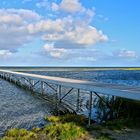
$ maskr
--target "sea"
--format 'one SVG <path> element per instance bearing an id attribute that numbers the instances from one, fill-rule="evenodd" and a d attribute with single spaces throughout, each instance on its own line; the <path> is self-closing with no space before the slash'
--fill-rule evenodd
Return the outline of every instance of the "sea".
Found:
<path id="1" fill-rule="evenodd" d="M 29 129 L 29 130 L 34 127 L 42 127 L 48 123 L 44 120 L 44 116 L 47 115 L 48 116 L 52 115 L 51 106 L 51 104 L 45 100 L 37 98 L 37 97 L 32 95 L 29 91 L 26 91 L 4 80 L 0 79 L 0 138 L 6 131 L 7 130 L 13 128 L 22 128 Z M 125 85 L 136 87 L 140 87 L 140 69 L 136 69 L 120 68 L 93 68 L 77 67 L 79 68 L 67 67 L 1 67 L 0 69 L 5 69 L 9 70 L 20 71 L 28 73 L 38 74 L 42 75 L 53 76 L 69 78 L 76 79 L 92 81 L 96 82 L 109 83 Z"/>

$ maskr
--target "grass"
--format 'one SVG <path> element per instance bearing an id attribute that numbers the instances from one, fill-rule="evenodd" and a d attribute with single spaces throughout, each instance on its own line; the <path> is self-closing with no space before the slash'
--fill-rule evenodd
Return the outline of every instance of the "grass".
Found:
<path id="1" fill-rule="evenodd" d="M 51 117 L 46 116 L 45 119 L 51 122 L 53 124 L 49 124 L 51 125 L 45 127 L 43 131 L 47 134 L 47 136 L 51 138 L 52 139 L 69 140 L 76 140 L 81 138 L 87 135 L 88 132 L 86 130 L 83 126 L 84 125 L 86 120 L 84 116 L 78 115 L 66 114 L 68 115 L 56 116 L 49 116 Z"/>
<path id="2" fill-rule="evenodd" d="M 55 123 L 62 122 L 60 123 L 71 122 L 76 123 L 78 125 L 83 126 L 81 125 L 86 125 L 87 120 L 84 116 L 80 115 L 72 114 L 65 114 L 67 115 L 56 116 L 52 116 L 48 117 L 47 115 L 45 118 L 45 120 Z"/>
<path id="3" fill-rule="evenodd" d="M 65 115 L 61 116 L 57 116 L 45 117 L 45 119 L 51 122 L 48 126 L 47 124 L 43 129 L 38 128 L 34 128 L 30 131 L 28 131 L 24 129 L 16 129 L 18 128 L 12 129 L 7 131 L 5 135 L 1 140 L 41 140 L 39 139 L 48 140 L 81 140 L 88 135 L 88 131 L 85 129 L 84 124 L 86 124 L 85 121 L 86 120 L 83 116 L 77 115 Z"/>
<path id="4" fill-rule="evenodd" d="M 54 139 L 67 140 L 76 140 L 85 136 L 87 133 L 85 129 L 81 127 L 76 125 L 73 123 L 55 123 L 53 124 L 52 124 L 48 126 L 45 127 L 43 131 L 43 133 L 44 133 L 48 136 L 46 137 L 56 140 Z"/>
<path id="5" fill-rule="evenodd" d="M 13 128 L 15 129 L 8 130 L 5 135 L 6 136 L 1 139 L 2 140 L 37 140 L 37 134 L 33 132 L 25 130 L 26 129 L 21 129 Z"/>
<path id="6" fill-rule="evenodd" d="M 108 121 L 102 125 L 102 126 L 107 128 L 111 130 L 122 130 L 126 128 L 140 128 L 140 118 L 137 118 L 133 119 L 119 119 L 111 121 Z"/>
<path id="7" fill-rule="evenodd" d="M 97 140 L 116 140 L 114 138 L 110 137 L 110 134 L 106 133 L 101 133 L 100 136 L 97 137 Z"/>
<path id="8" fill-rule="evenodd" d="M 111 121 L 108 121 L 102 125 L 100 125 L 94 124 L 89 127 L 87 125 L 87 120 L 84 116 L 80 115 L 76 115 L 68 114 L 67 115 L 57 116 L 49 116 L 51 117 L 46 116 L 45 119 L 46 120 L 50 122 L 48 126 L 47 124 L 44 128 L 34 128 L 30 131 L 28 131 L 24 129 L 16 129 L 18 128 L 12 129 L 7 131 L 5 135 L 1 140 L 88 140 L 92 137 L 96 138 L 94 139 L 97 140 L 114 140 L 114 138 L 112 138 L 112 135 L 108 133 L 104 133 L 105 131 L 103 130 L 112 130 L 109 132 L 116 132 L 113 130 L 117 130 L 124 131 L 122 130 L 126 127 L 132 127 L 137 125 L 140 120 L 133 120 L 123 119 Z M 93 135 L 96 131 L 97 135 Z"/>

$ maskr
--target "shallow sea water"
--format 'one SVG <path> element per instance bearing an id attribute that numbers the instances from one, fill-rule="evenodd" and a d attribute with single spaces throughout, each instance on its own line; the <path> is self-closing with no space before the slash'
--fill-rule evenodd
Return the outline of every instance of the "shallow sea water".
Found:
<path id="1" fill-rule="evenodd" d="M 47 123 L 43 120 L 43 118 L 46 114 L 50 115 L 51 113 L 49 106 L 49 104 L 45 101 L 37 98 L 32 95 L 28 92 L 18 88 L 18 87 L 7 82 L 2 80 L 0 80 L 0 135 L 1 135 L 8 129 L 16 127 L 21 128 L 25 128 L 29 129 L 33 127 L 34 126 L 42 127 L 42 126 Z"/>

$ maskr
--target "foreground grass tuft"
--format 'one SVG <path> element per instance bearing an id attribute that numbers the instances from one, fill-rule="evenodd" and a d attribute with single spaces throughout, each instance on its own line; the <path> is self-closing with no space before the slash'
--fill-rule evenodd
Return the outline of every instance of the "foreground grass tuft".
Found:
<path id="1" fill-rule="evenodd" d="M 65 123 L 68 122 L 66 123 L 71 122 L 72 122 L 78 125 L 83 126 L 81 125 L 86 125 L 86 123 L 87 119 L 83 116 L 82 115 L 70 114 L 65 114 L 67 115 L 55 116 L 49 116 L 51 117 L 46 116 L 45 119 L 45 120 L 49 121 L 53 123 L 59 123 L 57 122 Z"/>
<path id="2" fill-rule="evenodd" d="M 53 124 L 52 124 L 48 126 L 45 127 L 43 131 L 47 136 L 47 137 L 52 139 L 53 140 L 53 139 L 68 140 L 76 140 L 85 136 L 87 133 L 85 129 L 76 125 L 73 123 L 55 123 Z"/>
<path id="3" fill-rule="evenodd" d="M 49 124 L 51 125 L 45 127 L 43 131 L 44 132 L 46 133 L 48 137 L 52 139 L 69 140 L 76 140 L 85 136 L 86 136 L 87 132 L 85 128 L 82 126 L 84 125 L 86 120 L 84 116 L 79 115 L 67 114 L 68 115 L 56 116 L 45 117 L 45 119 L 51 122 L 53 124 Z"/>
<path id="4" fill-rule="evenodd" d="M 97 140 L 115 140 L 115 139 L 110 137 L 110 134 L 106 133 L 101 133 L 99 137 L 97 137 Z"/>
<path id="5" fill-rule="evenodd" d="M 2 140 L 37 140 L 37 134 L 33 133 L 35 132 L 28 131 L 24 129 L 20 129 L 14 128 L 15 129 L 8 130 L 6 133 L 5 137 L 2 138 Z"/>

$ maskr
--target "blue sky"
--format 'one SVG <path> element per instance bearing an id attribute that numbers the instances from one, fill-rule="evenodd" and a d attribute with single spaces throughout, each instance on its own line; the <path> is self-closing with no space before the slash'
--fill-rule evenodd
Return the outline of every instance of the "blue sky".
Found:
<path id="1" fill-rule="evenodd" d="M 0 5 L 0 66 L 88 66 L 92 67 L 97 66 L 140 66 L 140 18 L 140 1 L 138 0 L 90 0 L 1 0 Z"/>

